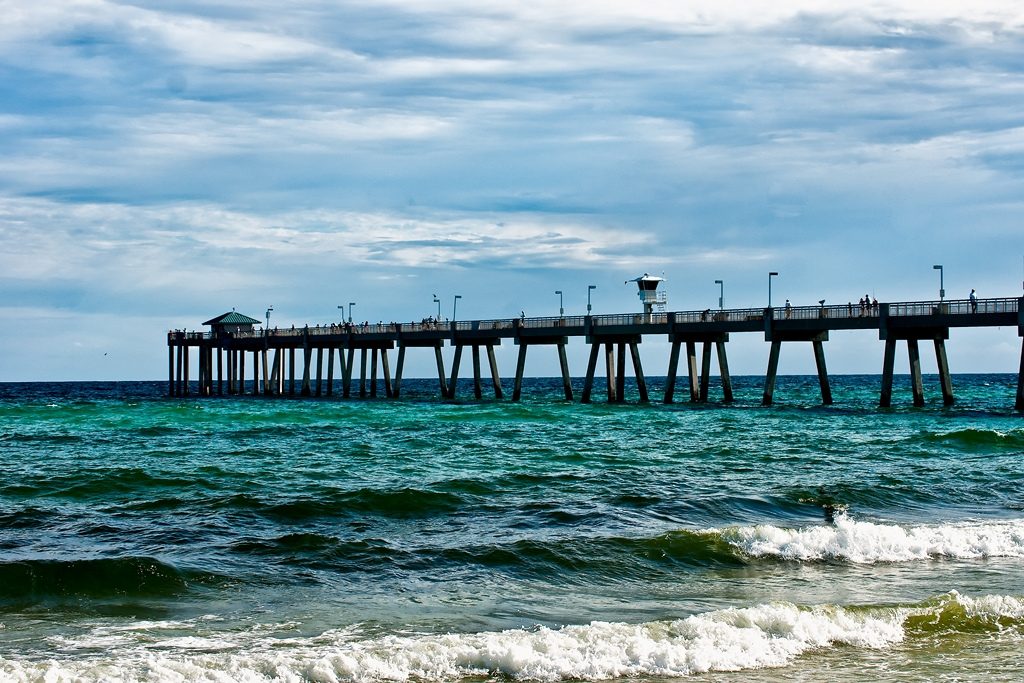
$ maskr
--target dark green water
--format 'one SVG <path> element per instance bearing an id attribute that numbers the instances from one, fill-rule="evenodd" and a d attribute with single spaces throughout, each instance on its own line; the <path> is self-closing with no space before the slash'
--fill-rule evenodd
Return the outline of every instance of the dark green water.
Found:
<path id="1" fill-rule="evenodd" d="M 692 675 L 718 680 L 1015 680 L 1024 666 L 1024 421 L 1013 411 L 1014 375 L 955 376 L 956 406 L 910 409 L 906 387 L 897 387 L 894 410 L 877 410 L 878 377 L 834 377 L 835 406 L 818 408 L 816 378 L 780 378 L 774 408 L 760 408 L 760 378 L 737 378 L 735 406 L 571 404 L 560 400 L 560 381 L 528 382 L 523 402 L 444 402 L 433 397 L 434 381 L 403 383 L 403 400 L 167 399 L 165 383 L 0 385 L 0 680 L 320 681 L 673 678 Z"/>

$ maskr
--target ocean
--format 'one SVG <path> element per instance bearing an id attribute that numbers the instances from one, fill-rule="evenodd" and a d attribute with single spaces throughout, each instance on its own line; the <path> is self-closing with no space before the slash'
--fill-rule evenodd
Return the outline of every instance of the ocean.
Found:
<path id="1" fill-rule="evenodd" d="M 1024 420 L 1013 409 L 1016 375 L 954 375 L 957 404 L 943 409 L 935 377 L 926 378 L 929 405 L 913 409 L 907 377 L 897 378 L 892 409 L 877 409 L 879 376 L 833 376 L 834 406 L 821 407 L 816 377 L 779 377 L 774 407 L 760 407 L 762 377 L 734 377 L 736 404 L 721 405 L 713 382 L 710 404 L 581 404 L 562 400 L 560 379 L 526 380 L 522 402 L 438 399 L 435 380 L 405 380 L 402 399 L 166 398 L 166 382 L 0 384 L 0 681 L 426 681 L 577 680 L 828 681 L 1019 680 L 1024 670 Z"/>

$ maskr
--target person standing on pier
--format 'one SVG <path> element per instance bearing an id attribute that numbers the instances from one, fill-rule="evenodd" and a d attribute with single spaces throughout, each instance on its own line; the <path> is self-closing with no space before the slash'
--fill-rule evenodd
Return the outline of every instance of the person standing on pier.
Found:
<path id="1" fill-rule="evenodd" d="M 977 312 L 977 298 L 976 294 L 975 289 L 972 289 L 969 296 L 970 305 L 972 314 Z"/>

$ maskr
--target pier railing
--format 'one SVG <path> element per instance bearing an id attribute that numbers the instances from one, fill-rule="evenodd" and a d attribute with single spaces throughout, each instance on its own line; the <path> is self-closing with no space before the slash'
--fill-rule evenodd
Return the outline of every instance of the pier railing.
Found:
<path id="1" fill-rule="evenodd" d="M 768 309 L 760 308 L 690 311 L 667 313 L 639 313 L 596 315 L 590 318 L 591 326 L 598 327 L 665 325 L 672 319 L 676 324 L 725 322 L 734 323 L 762 321 L 770 309 L 773 321 L 797 320 L 878 318 L 884 308 L 890 317 L 951 315 L 966 316 L 981 314 L 1017 314 L 1021 299 L 1016 297 L 971 299 L 885 303 L 863 307 L 858 304 L 795 306 Z M 236 339 L 340 335 L 419 333 L 442 333 L 481 331 L 508 331 L 518 329 L 572 329 L 580 335 L 588 322 L 586 316 L 553 316 L 459 321 L 453 323 L 428 320 L 420 322 L 402 323 L 331 324 L 309 327 L 243 331 L 235 332 L 231 336 Z M 167 333 L 169 341 L 180 339 L 188 341 L 216 339 L 214 332 L 172 330 Z"/>
<path id="2" fill-rule="evenodd" d="M 1020 299 L 1016 298 L 986 298 L 973 301 L 966 299 L 918 302 L 889 303 L 889 316 L 963 315 L 991 313 L 1017 313 Z"/>

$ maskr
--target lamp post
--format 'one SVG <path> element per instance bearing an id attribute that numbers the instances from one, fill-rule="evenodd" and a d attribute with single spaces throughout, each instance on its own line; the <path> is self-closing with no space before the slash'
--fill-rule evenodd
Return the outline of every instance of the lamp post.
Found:
<path id="1" fill-rule="evenodd" d="M 596 289 L 596 285 L 588 285 L 587 300 L 587 316 L 591 315 L 591 309 L 592 311 L 591 302 L 591 294 L 592 290 Z"/>
<path id="2" fill-rule="evenodd" d="M 437 304 L 438 310 L 437 316 L 437 320 L 440 321 L 441 315 L 441 302 L 437 295 L 433 293 L 433 302 Z"/>
<path id="3" fill-rule="evenodd" d="M 266 315 L 266 326 L 264 331 L 266 337 L 269 333 L 269 325 L 270 313 L 274 310 L 272 305 L 267 308 L 265 315 Z"/>
<path id="4" fill-rule="evenodd" d="M 348 320 L 349 324 L 352 324 L 352 308 L 355 304 L 357 302 L 348 302 Z"/>
<path id="5" fill-rule="evenodd" d="M 564 317 L 564 307 L 563 290 L 557 290 L 553 293 L 559 295 L 560 305 L 559 311 L 560 317 Z"/>
<path id="6" fill-rule="evenodd" d="M 724 307 L 724 284 L 723 280 L 715 280 L 714 282 L 720 286 L 719 307 L 721 311 Z"/>
<path id="7" fill-rule="evenodd" d="M 457 304 L 458 300 L 462 298 L 462 295 L 455 294 L 453 301 L 453 311 L 452 322 L 455 322 L 456 318 Z"/>
<path id="8" fill-rule="evenodd" d="M 342 305 L 338 305 L 337 308 L 341 310 L 342 314 L 342 323 L 344 323 L 345 317 L 345 306 L 343 303 Z"/>
<path id="9" fill-rule="evenodd" d="M 771 302 L 772 280 L 772 277 L 778 276 L 779 272 L 769 272 L 768 285 L 768 306 L 770 309 L 772 305 Z"/>
<path id="10" fill-rule="evenodd" d="M 944 270 L 943 265 L 933 265 L 933 269 L 938 270 L 940 274 L 940 288 L 939 292 L 940 298 L 940 304 L 944 299 Z"/>

